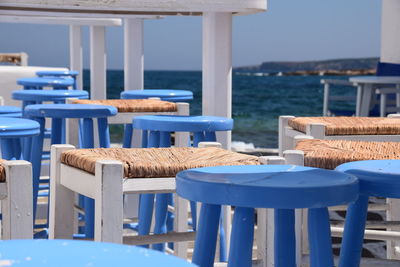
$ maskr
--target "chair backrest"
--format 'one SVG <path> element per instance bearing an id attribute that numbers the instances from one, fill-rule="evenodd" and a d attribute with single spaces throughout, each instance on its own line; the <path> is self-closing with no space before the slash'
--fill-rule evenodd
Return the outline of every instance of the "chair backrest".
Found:
<path id="1" fill-rule="evenodd" d="M 376 70 L 376 75 L 379 76 L 400 76 L 400 64 L 391 63 L 379 62 L 378 62 Z"/>

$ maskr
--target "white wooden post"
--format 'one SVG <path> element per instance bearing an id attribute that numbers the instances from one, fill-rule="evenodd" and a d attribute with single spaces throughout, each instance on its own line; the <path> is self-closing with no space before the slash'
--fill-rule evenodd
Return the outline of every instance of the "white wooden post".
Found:
<path id="1" fill-rule="evenodd" d="M 398 15 L 400 11 L 400 2 L 396 0 L 382 0 L 381 26 L 381 44 L 380 59 L 382 62 L 395 63 L 400 63 L 400 50 L 398 49 L 400 45 L 400 18 Z"/>
<path id="2" fill-rule="evenodd" d="M 90 26 L 90 99 L 106 99 L 106 58 L 105 35 L 105 26 Z"/>
<path id="3" fill-rule="evenodd" d="M 60 181 L 61 177 L 61 156 L 62 152 L 76 148 L 71 145 L 53 145 L 51 148 L 50 191 L 50 197 L 49 204 L 50 208 L 49 215 L 49 239 L 72 239 L 73 231 L 74 207 L 74 198 L 75 200 L 74 192 L 62 185 Z"/>
<path id="4" fill-rule="evenodd" d="M 78 89 L 83 89 L 83 56 L 82 39 L 82 35 L 81 26 L 79 25 L 70 25 L 69 28 L 69 40 L 70 44 L 69 48 L 70 52 L 70 69 L 73 70 L 79 71 L 79 75 L 77 77 L 76 76 Z"/>
<path id="5" fill-rule="evenodd" d="M 203 73 L 203 81 L 202 90 L 203 94 L 202 105 L 203 114 L 208 115 L 221 116 L 230 118 L 232 106 L 232 66 L 231 62 L 232 46 L 232 13 L 204 12 L 203 17 L 203 65 L 202 69 Z M 220 143 L 221 142 L 224 148 L 230 149 L 231 143 L 231 132 L 216 133 Z"/>
<path id="6" fill-rule="evenodd" d="M 96 161 L 95 174 L 96 183 L 95 194 L 95 241 L 118 243 L 122 243 L 123 227 L 123 188 L 122 184 L 123 180 L 123 167 L 120 161 L 103 160 L 105 161 Z"/>
<path id="7" fill-rule="evenodd" d="M 5 166 L 7 194 L 6 198 L 1 201 L 1 206 L 3 215 L 2 222 L 2 239 L 31 239 L 33 236 L 33 213 L 32 209 L 33 205 L 32 198 L 32 168 L 30 163 L 25 161 L 21 161 L 9 161 L 4 163 Z"/>
<path id="8" fill-rule="evenodd" d="M 124 90 L 136 90 L 144 88 L 144 56 L 143 33 L 143 18 L 125 18 L 124 21 Z"/>

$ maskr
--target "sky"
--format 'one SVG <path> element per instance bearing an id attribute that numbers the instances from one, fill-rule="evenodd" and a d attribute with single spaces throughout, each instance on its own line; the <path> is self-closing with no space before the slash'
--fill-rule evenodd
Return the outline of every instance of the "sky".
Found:
<path id="1" fill-rule="evenodd" d="M 233 21 L 233 45 L 232 62 L 234 67 L 239 66 L 258 65 L 265 61 L 298 61 L 343 58 L 374 57 L 379 56 L 380 43 L 380 24 L 381 0 L 270 0 L 267 12 L 244 16 L 234 16 Z M 147 20 L 144 24 L 145 70 L 201 70 L 201 56 L 202 22 L 201 17 L 168 17 L 160 20 Z M 17 52 L 26 52 L 29 56 L 29 65 L 68 67 L 69 62 L 68 37 L 68 27 L 60 25 L 17 24 L 5 23 L 0 23 L 0 53 Z M 106 31 L 107 65 L 108 69 L 123 69 L 123 27 L 108 27 Z M 84 68 L 89 67 L 89 33 L 88 28 L 84 27 L 83 35 L 84 49 Z"/>

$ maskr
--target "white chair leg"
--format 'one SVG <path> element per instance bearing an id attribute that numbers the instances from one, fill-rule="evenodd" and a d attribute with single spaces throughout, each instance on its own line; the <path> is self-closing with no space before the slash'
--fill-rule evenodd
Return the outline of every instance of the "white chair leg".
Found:
<path id="1" fill-rule="evenodd" d="M 279 134 L 278 138 L 279 156 L 282 156 L 283 151 L 287 150 L 292 148 L 292 139 L 288 136 L 286 136 L 286 129 L 288 126 L 288 121 L 296 117 L 292 116 L 280 116 L 279 119 L 279 123 L 278 134 Z"/>
<path id="2" fill-rule="evenodd" d="M 174 193 L 175 202 L 174 200 L 175 206 L 175 213 L 174 228 L 176 232 L 187 232 L 188 230 L 188 201 L 184 199 L 179 197 L 175 194 Z M 188 242 L 177 242 L 175 243 L 174 244 L 174 255 L 181 258 L 185 259 L 187 258 Z"/>
<path id="3" fill-rule="evenodd" d="M 6 180 L 7 194 L 6 198 L 2 200 L 2 221 L 3 239 L 32 239 L 33 235 L 33 214 L 32 209 L 33 205 L 32 196 L 32 168 L 30 163 L 25 161 L 21 161 L 11 161 L 5 162 Z"/>
<path id="4" fill-rule="evenodd" d="M 96 161 L 95 174 L 96 183 L 95 194 L 95 241 L 118 243 L 122 243 L 123 239 L 123 186 L 122 188 L 123 180 L 123 168 L 122 163 L 118 161 Z"/>
<path id="5" fill-rule="evenodd" d="M 75 197 L 74 192 L 65 187 L 61 183 L 61 154 L 76 147 L 69 145 L 53 145 L 51 148 L 51 156 L 50 197 L 49 206 L 50 204 L 49 219 L 49 239 L 72 239 L 73 232 L 74 206 Z"/>

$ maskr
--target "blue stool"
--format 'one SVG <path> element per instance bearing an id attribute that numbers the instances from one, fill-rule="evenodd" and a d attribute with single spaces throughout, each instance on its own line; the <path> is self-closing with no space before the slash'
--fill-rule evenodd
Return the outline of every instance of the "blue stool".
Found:
<path id="1" fill-rule="evenodd" d="M 134 119 L 132 124 L 134 129 L 142 130 L 142 147 L 171 147 L 171 132 L 186 132 L 193 133 L 193 146 L 197 147 L 199 142 L 208 141 L 216 141 L 215 131 L 229 131 L 233 129 L 233 120 L 228 118 L 208 116 L 184 116 L 162 115 L 151 115 L 147 116 L 139 116 Z M 168 223 L 168 229 L 172 229 L 172 221 L 171 214 L 167 217 L 167 211 L 168 203 L 172 204 L 172 194 L 157 194 L 156 199 L 155 224 L 154 233 L 166 233 Z M 139 235 L 147 235 L 150 230 L 154 200 L 154 194 L 145 194 L 141 196 L 139 212 Z M 193 229 L 196 229 L 196 204 L 191 202 L 192 218 Z M 159 250 L 164 250 L 164 245 L 158 244 L 152 247 Z M 221 253 L 222 262 L 226 256 Z M 221 240 L 221 246 L 225 243 Z"/>
<path id="2" fill-rule="evenodd" d="M 184 267 L 195 266 L 184 260 L 171 255 L 167 255 L 159 252 L 132 246 L 98 242 L 67 240 L 10 240 L 6 241 L 0 241 L 0 261 L 6 266 L 45 266 L 53 267 L 54 266 L 62 267 L 79 266 L 94 266 L 101 267 L 118 266 L 122 267 L 133 266 L 145 266 L 152 267 L 165 266 Z"/>
<path id="3" fill-rule="evenodd" d="M 340 255 L 339 266 L 344 267 L 360 266 L 360 261 L 368 206 L 368 200 L 370 196 L 390 198 L 400 198 L 400 160 L 370 160 L 368 161 L 359 161 L 342 164 L 335 169 L 339 171 L 356 176 L 359 180 L 360 184 L 360 195 L 357 201 L 349 206 L 347 211 L 344 231 Z"/>
<path id="4" fill-rule="evenodd" d="M 117 109 L 113 106 L 81 104 L 40 104 L 36 105 L 30 105 L 25 108 L 25 116 L 36 120 L 40 125 L 40 133 L 37 137 L 33 138 L 31 156 L 33 179 L 34 204 L 37 200 L 39 185 L 41 160 L 41 156 L 43 152 L 43 144 L 44 134 L 45 118 L 52 118 L 51 140 L 51 144 L 61 144 L 66 142 L 63 139 L 65 129 L 63 119 L 83 119 L 82 128 L 82 133 L 81 148 L 94 148 L 93 119 L 97 118 L 98 124 L 98 131 L 100 147 L 110 147 L 110 141 L 107 117 L 113 116 L 117 114 Z M 94 201 L 88 199 L 85 204 L 86 209 L 85 212 L 86 219 L 85 232 L 89 238 L 94 236 L 94 228 L 93 223 L 94 219 L 93 208 Z M 36 204 L 34 207 L 34 215 L 36 211 Z M 75 90 L 73 92 L 80 92 Z"/>
<path id="5" fill-rule="evenodd" d="M 160 98 L 161 100 L 173 102 L 180 102 L 189 101 L 193 100 L 193 94 L 191 91 L 183 90 L 161 89 L 146 89 L 142 90 L 130 90 L 121 92 L 121 99 L 144 99 L 156 97 Z"/>
<path id="6" fill-rule="evenodd" d="M 29 154 L 22 155 L 23 148 L 21 146 L 21 138 L 30 137 L 34 136 L 39 135 L 40 131 L 39 132 L 40 126 L 36 121 L 25 119 L 18 118 L 14 118 L 0 117 L 0 138 L 1 146 L 2 158 L 8 160 L 15 159 L 19 159 L 30 160 Z"/>
<path id="7" fill-rule="evenodd" d="M 17 80 L 17 84 L 23 86 L 24 90 L 39 89 L 43 89 L 43 87 L 51 87 L 54 89 L 67 89 L 74 84 L 74 80 L 70 78 L 47 78 L 37 77 L 33 77 L 31 78 L 22 78 Z"/>
<path id="8" fill-rule="evenodd" d="M 36 75 L 39 77 L 47 77 L 66 78 L 71 78 L 75 81 L 74 82 L 72 86 L 73 89 L 77 89 L 77 84 L 76 79 L 79 74 L 79 72 L 77 71 L 70 70 L 66 71 L 40 71 L 36 72 Z"/>
<path id="9" fill-rule="evenodd" d="M 357 200 L 359 188 L 357 179 L 353 176 L 334 171 L 290 165 L 254 165 L 252 166 L 233 166 L 201 168 L 184 171 L 177 174 L 176 184 L 177 194 L 182 197 L 194 201 L 202 202 L 199 224 L 194 248 L 193 263 L 197 264 L 202 267 L 213 266 L 221 205 L 231 205 L 236 207 L 233 221 L 228 266 L 242 267 L 251 266 L 254 226 L 254 208 L 275 208 L 275 213 L 275 249 L 274 254 L 275 266 L 279 267 L 296 266 L 295 215 L 295 208 L 308 208 L 308 221 L 310 252 L 310 266 L 315 267 L 329 267 L 334 266 L 331 242 L 329 216 L 327 207 L 345 204 Z"/>
<path id="10" fill-rule="evenodd" d="M 22 107 L 25 108 L 25 106 L 35 104 L 40 104 L 43 102 L 53 102 L 57 104 L 64 103 L 67 98 L 71 98 L 86 99 L 89 97 L 88 92 L 80 90 L 18 90 L 12 92 L 12 98 L 15 100 L 19 100 L 23 101 Z"/>
<path id="11" fill-rule="evenodd" d="M 17 118 L 22 117 L 22 109 L 20 107 L 10 106 L 0 106 L 0 117 L 13 117 Z"/>

